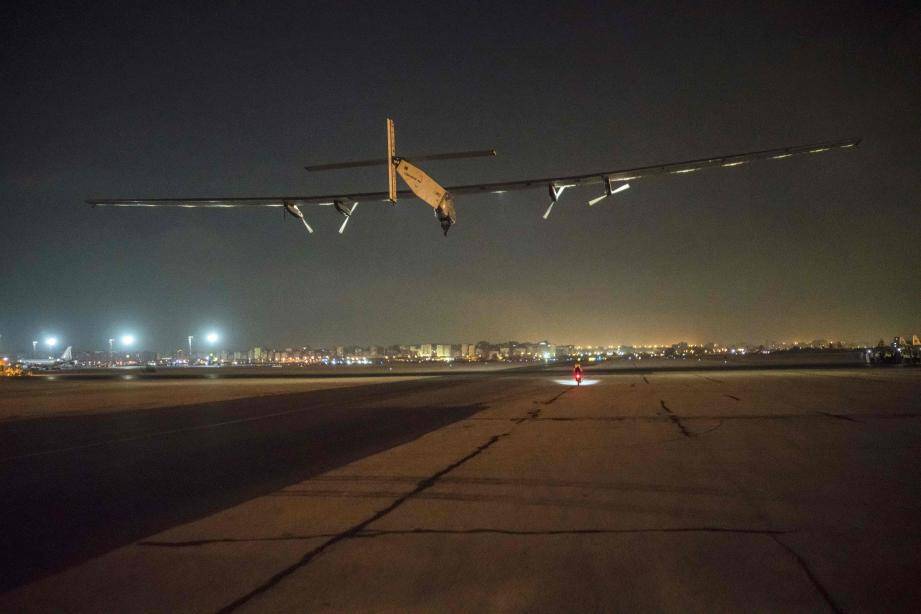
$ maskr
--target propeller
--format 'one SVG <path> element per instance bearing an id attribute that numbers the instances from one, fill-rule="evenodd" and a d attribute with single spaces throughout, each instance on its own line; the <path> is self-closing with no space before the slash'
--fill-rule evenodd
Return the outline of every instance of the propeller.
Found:
<path id="1" fill-rule="evenodd" d="M 290 214 L 301 221 L 307 230 L 311 235 L 314 231 L 313 230 L 306 220 L 303 214 L 297 205 L 297 204 L 290 202 L 283 202 L 284 209 Z"/>
<path id="2" fill-rule="evenodd" d="M 548 185 L 550 197 L 550 203 L 543 216 L 544 221 L 548 219 L 552 209 L 565 189 L 574 186 L 568 185 L 556 186 L 552 183 Z"/>
<path id="3" fill-rule="evenodd" d="M 593 206 L 605 198 L 614 194 L 624 191 L 630 187 L 630 183 L 625 183 L 616 188 L 612 188 L 612 183 L 610 179 L 606 179 L 605 184 L 605 194 L 588 201 L 588 206 Z"/>
<path id="4" fill-rule="evenodd" d="M 339 229 L 339 234 L 343 234 L 352 215 L 355 211 L 359 202 L 352 202 L 351 207 L 346 208 L 346 201 L 336 200 L 334 203 L 335 209 L 345 217 Z"/>

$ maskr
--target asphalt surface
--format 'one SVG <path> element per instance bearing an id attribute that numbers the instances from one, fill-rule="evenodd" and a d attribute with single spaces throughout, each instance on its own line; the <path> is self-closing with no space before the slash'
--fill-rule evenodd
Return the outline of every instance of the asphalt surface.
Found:
<path id="1" fill-rule="evenodd" d="M 585 386 L 574 388 L 565 372 L 501 373 L 394 381 L 194 404 L 0 421 L 2 611 L 131 611 L 630 610 L 913 611 L 921 597 L 921 369 L 856 369 L 588 374 Z"/>
<path id="2" fill-rule="evenodd" d="M 228 400 L 209 403 L 75 417 L 68 416 L 0 423 L 0 489 L 6 502 L 0 509 L 0 554 L 2 558 L 1 591 L 169 527 L 233 505 L 404 442 L 482 409 L 474 403 L 434 407 L 403 407 L 391 401 L 382 412 L 373 403 L 430 388 L 460 385 L 462 381 L 434 383 L 407 382 Z"/>

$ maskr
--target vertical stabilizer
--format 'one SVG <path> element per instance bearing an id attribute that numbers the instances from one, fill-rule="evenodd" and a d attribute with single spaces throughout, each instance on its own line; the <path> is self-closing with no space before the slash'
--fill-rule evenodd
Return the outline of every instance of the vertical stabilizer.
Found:
<path id="1" fill-rule="evenodd" d="M 72 355 L 72 346 L 68 346 L 63 353 L 60 358 L 61 362 L 62 361 L 68 362 L 73 360 Z"/>
<path id="2" fill-rule="evenodd" d="M 388 189 L 390 202 L 395 205 L 397 200 L 396 175 L 396 171 L 394 163 L 395 151 L 395 139 L 394 122 L 389 117 L 386 121 L 387 129 L 387 144 L 388 150 L 387 157 L 388 179 Z"/>

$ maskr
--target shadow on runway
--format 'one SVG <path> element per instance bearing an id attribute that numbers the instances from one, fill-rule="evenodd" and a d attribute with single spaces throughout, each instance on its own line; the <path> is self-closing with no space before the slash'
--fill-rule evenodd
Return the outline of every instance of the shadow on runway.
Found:
<path id="1" fill-rule="evenodd" d="M 479 404 L 426 407 L 381 406 L 381 400 L 393 394 L 436 389 L 446 383 L 429 380 L 232 400 L 198 405 L 87 416 L 73 416 L 0 424 L 0 490 L 4 499 L 0 511 L 0 593 L 108 551 L 277 490 L 354 461 L 407 442 L 485 408 Z"/>

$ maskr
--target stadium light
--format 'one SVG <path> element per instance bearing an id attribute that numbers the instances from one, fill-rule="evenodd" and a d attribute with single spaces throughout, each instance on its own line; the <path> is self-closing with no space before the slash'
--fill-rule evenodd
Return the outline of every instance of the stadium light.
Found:
<path id="1" fill-rule="evenodd" d="M 56 346 L 58 342 L 58 338 L 51 336 L 53 337 L 47 337 L 45 340 L 45 344 L 50 348 Z"/>
<path id="2" fill-rule="evenodd" d="M 126 334 L 121 337 L 120 341 L 123 346 L 132 346 L 136 340 L 134 336 L 130 334 Z"/>
<path id="3" fill-rule="evenodd" d="M 219 339 L 219 335 L 215 332 L 209 332 L 206 336 L 206 340 L 209 344 L 213 344 L 217 342 Z"/>

